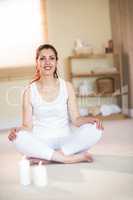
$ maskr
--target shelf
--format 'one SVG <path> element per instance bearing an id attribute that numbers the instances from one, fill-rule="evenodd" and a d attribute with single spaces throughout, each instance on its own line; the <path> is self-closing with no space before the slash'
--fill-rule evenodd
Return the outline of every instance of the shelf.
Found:
<path id="1" fill-rule="evenodd" d="M 93 54 L 82 54 L 71 56 L 69 56 L 69 59 L 88 59 L 88 58 L 92 59 L 96 59 L 101 58 L 99 59 L 104 58 L 114 55 L 115 54 L 110 53 L 106 54 L 102 53 L 104 54 L 100 53 L 102 54 L 95 54 L 91 53 Z"/>
<path id="2" fill-rule="evenodd" d="M 81 98 L 95 97 L 117 97 L 122 95 L 120 94 L 108 93 L 106 94 L 94 94 L 86 95 L 82 95 L 76 94 L 76 97 Z"/>
<path id="3" fill-rule="evenodd" d="M 104 76 L 117 76 L 121 74 L 118 72 L 111 72 L 101 73 L 97 73 L 91 72 L 93 73 L 89 73 L 75 74 L 71 73 L 73 74 L 71 74 L 72 78 L 76 78 L 87 77 L 91 77 Z"/>
<path id="4" fill-rule="evenodd" d="M 129 117 L 127 115 L 120 113 L 116 113 L 118 114 L 113 114 L 106 116 L 99 115 L 95 116 L 93 116 L 101 120 L 121 120 L 126 119 Z"/>

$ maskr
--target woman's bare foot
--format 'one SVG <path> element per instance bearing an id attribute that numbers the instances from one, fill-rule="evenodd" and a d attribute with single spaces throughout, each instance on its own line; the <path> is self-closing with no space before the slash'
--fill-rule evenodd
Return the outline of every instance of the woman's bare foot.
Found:
<path id="1" fill-rule="evenodd" d="M 89 152 L 86 151 L 78 154 L 70 155 L 69 156 L 65 155 L 59 150 L 60 151 L 56 151 L 53 156 L 52 159 L 52 160 L 57 162 L 69 164 L 83 162 L 91 162 L 93 161 L 92 157 Z"/>
<path id="2" fill-rule="evenodd" d="M 87 150 L 85 153 L 84 151 L 85 161 L 89 162 L 93 162 L 93 158 L 89 152 Z"/>
<path id="3" fill-rule="evenodd" d="M 86 162 L 93 162 L 93 159 L 89 152 L 85 151 L 87 152 L 84 152 L 77 154 L 71 156 L 70 158 L 70 161 L 69 159 L 68 157 L 68 160 L 71 162 L 69 163 L 73 163 Z"/>
<path id="4" fill-rule="evenodd" d="M 30 165 L 34 165 L 39 164 L 39 163 L 41 160 L 42 164 L 46 165 L 44 164 L 50 164 L 52 161 L 47 160 L 38 158 L 29 157 L 27 159 L 30 161 Z"/>

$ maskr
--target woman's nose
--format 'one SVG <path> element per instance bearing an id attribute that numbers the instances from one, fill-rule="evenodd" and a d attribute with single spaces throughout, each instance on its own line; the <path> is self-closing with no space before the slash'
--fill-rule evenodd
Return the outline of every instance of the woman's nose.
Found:
<path id="1" fill-rule="evenodd" d="M 45 63 L 47 66 L 50 62 L 50 60 L 49 59 L 45 59 Z"/>

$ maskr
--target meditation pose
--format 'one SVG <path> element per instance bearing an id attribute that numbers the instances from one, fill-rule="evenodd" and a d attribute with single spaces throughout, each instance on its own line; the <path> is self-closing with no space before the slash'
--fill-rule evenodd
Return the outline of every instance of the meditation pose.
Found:
<path id="1" fill-rule="evenodd" d="M 77 105 L 75 93 L 73 87 L 71 83 L 59 77 L 57 71 L 58 58 L 58 54 L 54 46 L 48 44 L 44 44 L 39 46 L 36 53 L 36 69 L 35 78 L 26 88 L 23 94 L 23 109 L 22 126 L 17 130 L 15 129 L 11 130 L 8 137 L 10 141 L 12 141 L 18 151 L 27 157 L 44 161 L 44 163 L 53 162 L 51 161 L 62 163 L 75 163 L 87 161 L 90 162 L 93 160 L 89 152 L 90 148 L 97 143 L 100 139 L 102 134 L 103 128 L 100 120 L 89 116 L 80 116 Z"/>

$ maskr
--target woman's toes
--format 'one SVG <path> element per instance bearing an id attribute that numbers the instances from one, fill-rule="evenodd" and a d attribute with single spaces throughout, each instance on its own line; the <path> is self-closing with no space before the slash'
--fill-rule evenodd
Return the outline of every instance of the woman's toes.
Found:
<path id="1" fill-rule="evenodd" d="M 26 158 L 30 161 L 30 165 L 35 165 L 40 163 L 38 162 L 42 162 L 42 164 L 47 164 L 51 163 L 51 161 L 43 159 L 36 158 L 30 157 Z"/>
<path id="2" fill-rule="evenodd" d="M 91 162 L 93 162 L 93 158 L 89 152 L 85 152 L 85 157 L 86 161 Z"/>

